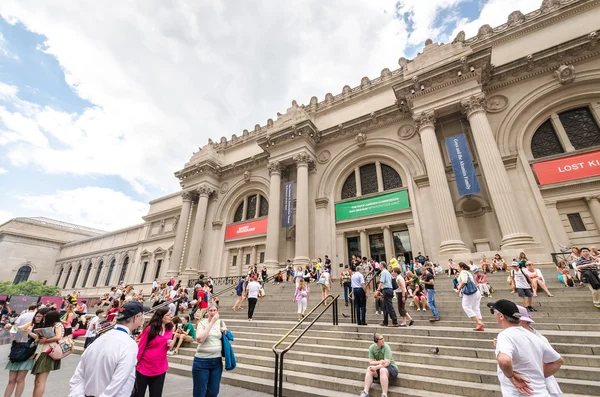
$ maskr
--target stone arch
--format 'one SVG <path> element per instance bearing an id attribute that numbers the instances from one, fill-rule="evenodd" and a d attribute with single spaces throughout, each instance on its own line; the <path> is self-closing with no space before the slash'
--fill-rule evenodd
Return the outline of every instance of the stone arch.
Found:
<path id="1" fill-rule="evenodd" d="M 409 186 L 409 182 L 414 176 L 426 174 L 426 170 L 425 165 L 419 155 L 411 148 L 404 144 L 393 139 L 385 138 L 368 139 L 365 146 L 359 148 L 353 144 L 341 151 L 332 158 L 319 181 L 317 192 L 319 197 L 328 197 L 332 192 L 337 201 L 340 196 L 341 186 L 356 166 L 359 166 L 377 161 L 381 161 L 396 170 L 400 175 L 402 179 L 404 187 Z"/>
<path id="2" fill-rule="evenodd" d="M 260 176 L 251 176 L 249 183 L 244 180 L 236 182 L 224 196 L 217 208 L 214 219 L 225 223 L 230 223 L 230 219 L 233 219 L 233 214 L 236 209 L 236 204 L 248 194 L 256 192 L 264 196 L 268 202 L 269 196 L 269 181 L 267 178 Z"/>
<path id="3" fill-rule="evenodd" d="M 497 131 L 496 137 L 502 156 L 513 154 L 520 152 L 525 153 L 528 159 L 533 159 L 530 147 L 530 142 L 534 132 L 549 116 L 551 111 L 561 111 L 580 106 L 586 101 L 591 102 L 598 99 L 598 92 L 600 92 L 600 69 L 579 73 L 575 81 L 568 85 L 562 85 L 556 79 L 541 85 L 524 96 L 512 106 L 507 114 L 502 120 Z"/>
<path id="4" fill-rule="evenodd" d="M 13 280 L 13 284 L 17 284 L 21 282 L 29 280 L 30 277 L 33 272 L 34 274 L 34 267 L 29 261 L 25 261 L 27 262 L 22 263 L 15 267 L 15 276 Z"/>

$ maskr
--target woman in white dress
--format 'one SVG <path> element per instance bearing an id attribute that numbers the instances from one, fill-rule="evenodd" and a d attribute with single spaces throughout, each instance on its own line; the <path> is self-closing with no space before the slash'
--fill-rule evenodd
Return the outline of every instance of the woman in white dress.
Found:
<path id="1" fill-rule="evenodd" d="M 460 261 L 459 266 L 461 271 L 457 278 L 458 284 L 456 291 L 462 298 L 462 306 L 467 316 L 475 321 L 476 327 L 472 330 L 479 331 L 484 331 L 484 325 L 481 314 L 480 306 L 481 298 L 482 298 L 481 294 L 475 285 L 473 277 L 469 270 L 470 270 L 470 266 Z M 471 283 L 474 291 L 471 288 Z"/>

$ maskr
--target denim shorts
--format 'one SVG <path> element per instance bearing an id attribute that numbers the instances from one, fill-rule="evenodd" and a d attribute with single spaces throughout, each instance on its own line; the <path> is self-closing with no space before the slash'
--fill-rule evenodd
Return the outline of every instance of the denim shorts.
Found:
<path id="1" fill-rule="evenodd" d="M 395 378 L 397 377 L 399 373 L 397 368 L 390 365 L 391 366 L 386 367 L 386 368 L 388 372 L 388 378 Z M 377 373 L 377 377 L 374 377 L 374 379 L 378 379 L 379 377 L 379 371 L 381 370 L 378 370 Z"/>
<path id="2" fill-rule="evenodd" d="M 529 298 L 534 296 L 533 295 L 532 290 L 529 288 L 525 289 L 521 288 L 517 288 L 517 290 L 518 296 L 522 298 L 525 297 Z"/>

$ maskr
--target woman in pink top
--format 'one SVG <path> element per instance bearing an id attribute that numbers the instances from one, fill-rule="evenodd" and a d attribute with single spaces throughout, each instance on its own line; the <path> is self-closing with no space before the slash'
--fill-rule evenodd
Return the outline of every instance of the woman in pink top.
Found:
<path id="1" fill-rule="evenodd" d="M 475 275 L 474 277 L 476 285 L 478 289 L 481 294 L 482 295 L 486 297 L 491 297 L 490 288 L 486 275 L 480 270 L 482 269 L 476 269 L 475 271 Z"/>
<path id="2" fill-rule="evenodd" d="M 167 353 L 173 346 L 172 333 L 173 335 L 173 325 L 172 321 L 173 317 L 168 307 L 162 307 L 156 310 L 149 323 L 141 334 L 138 347 L 135 388 L 132 397 L 144 397 L 148 387 L 150 397 L 161 397 L 166 374 L 168 367 Z"/>
<path id="3" fill-rule="evenodd" d="M 308 295 L 309 289 L 308 291 L 308 286 L 304 280 L 305 279 L 300 279 L 300 280 L 294 294 L 294 302 L 297 302 L 298 306 L 298 321 L 300 321 L 304 316 L 307 309 L 307 305 L 309 297 Z"/>

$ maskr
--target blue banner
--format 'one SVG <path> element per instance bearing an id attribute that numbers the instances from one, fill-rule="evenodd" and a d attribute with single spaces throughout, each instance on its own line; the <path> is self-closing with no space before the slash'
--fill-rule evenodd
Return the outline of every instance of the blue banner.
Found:
<path id="1" fill-rule="evenodd" d="M 460 134 L 452 137 L 446 138 L 446 143 L 452 166 L 455 177 L 458 190 L 460 196 L 476 194 L 480 193 L 480 188 L 474 167 L 471 154 L 468 147 L 466 139 L 464 134 Z"/>
<path id="2" fill-rule="evenodd" d="M 293 211 L 294 189 L 294 182 L 290 181 L 283 184 L 283 194 L 282 217 L 282 227 L 289 227 L 293 226 L 294 222 L 293 217 Z"/>

